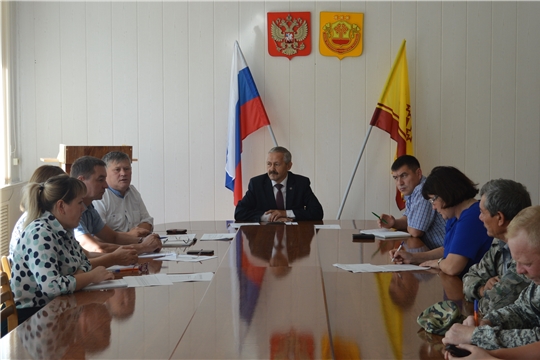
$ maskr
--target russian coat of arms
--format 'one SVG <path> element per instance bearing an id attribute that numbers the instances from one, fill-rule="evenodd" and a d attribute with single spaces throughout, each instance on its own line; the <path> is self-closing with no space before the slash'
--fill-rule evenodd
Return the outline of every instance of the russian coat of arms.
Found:
<path id="1" fill-rule="evenodd" d="M 290 59 L 295 56 L 305 56 L 311 53 L 310 15 L 310 12 L 295 12 L 289 13 L 286 12 L 282 13 L 268 13 L 268 32 L 269 36 L 268 47 L 269 54 L 272 56 L 284 56 Z"/>

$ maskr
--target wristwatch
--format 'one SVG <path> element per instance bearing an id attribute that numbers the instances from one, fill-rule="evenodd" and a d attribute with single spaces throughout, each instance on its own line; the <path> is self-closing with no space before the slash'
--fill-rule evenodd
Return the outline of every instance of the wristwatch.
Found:
<path id="1" fill-rule="evenodd" d="M 443 257 L 442 257 L 438 260 L 437 265 L 440 266 L 441 261 L 445 258 Z"/>

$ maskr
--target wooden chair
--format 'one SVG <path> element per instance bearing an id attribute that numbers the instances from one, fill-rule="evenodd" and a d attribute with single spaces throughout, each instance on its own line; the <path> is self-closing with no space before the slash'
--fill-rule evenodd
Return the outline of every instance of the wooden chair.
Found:
<path id="1" fill-rule="evenodd" d="M 2 271 L 0 275 L 1 277 L 1 301 L 2 305 L 1 314 L 1 320 L 3 321 L 7 319 L 8 327 L 8 332 L 12 330 L 18 326 L 18 319 L 17 310 L 15 306 L 14 300 L 9 281 L 8 277 L 6 272 Z"/>
<path id="2" fill-rule="evenodd" d="M 9 281 L 11 278 L 11 267 L 9 261 L 9 259 L 5 255 L 1 257 L 1 265 L 2 265 L 0 269 L 6 273 Z"/>

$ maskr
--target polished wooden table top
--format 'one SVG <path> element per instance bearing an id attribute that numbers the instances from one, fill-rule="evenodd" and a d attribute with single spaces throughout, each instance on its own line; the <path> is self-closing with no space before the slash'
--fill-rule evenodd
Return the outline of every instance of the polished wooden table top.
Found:
<path id="1" fill-rule="evenodd" d="M 440 337 L 426 335 L 416 322 L 417 315 L 430 305 L 447 298 L 462 304 L 461 279 L 426 271 L 417 272 L 353 274 L 334 267 L 334 263 L 361 263 L 386 264 L 390 262 L 388 251 L 398 246 L 401 240 L 361 242 L 352 242 L 352 235 L 360 229 L 377 227 L 374 221 L 349 221 L 324 221 L 340 225 L 342 230 L 326 229 L 315 230 L 312 222 L 301 223 L 297 226 L 267 225 L 242 227 L 232 242 L 215 241 L 197 242 L 194 247 L 214 250 L 218 258 L 200 263 L 154 262 L 150 272 L 177 273 L 212 271 L 216 274 L 211 282 L 176 283 L 170 286 L 118 289 L 111 291 L 82 292 L 57 298 L 34 316 L 2 339 L 0 343 L 0 357 L 5 358 L 85 358 L 108 359 L 166 358 L 213 359 L 321 358 L 406 359 L 442 359 Z M 192 222 L 165 224 L 156 229 L 184 228 L 200 237 L 204 233 L 228 232 L 227 222 Z"/>

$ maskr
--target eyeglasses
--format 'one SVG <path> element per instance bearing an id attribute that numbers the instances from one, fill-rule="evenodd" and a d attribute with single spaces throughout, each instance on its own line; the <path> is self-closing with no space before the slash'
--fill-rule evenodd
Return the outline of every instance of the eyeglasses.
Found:
<path id="1" fill-rule="evenodd" d="M 437 195 L 433 196 L 434 197 L 428 199 L 431 204 L 435 204 L 434 203 L 439 197 L 440 196 Z"/>

